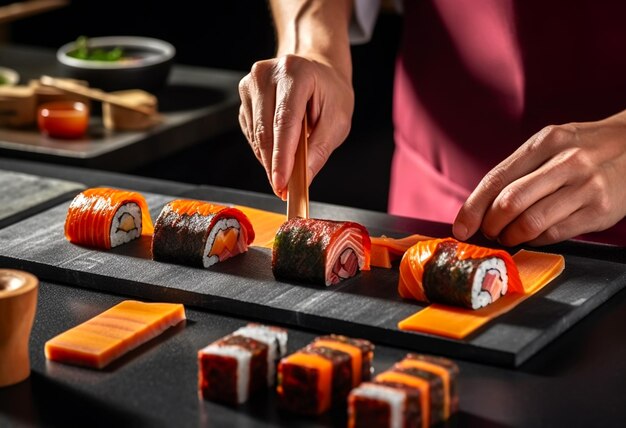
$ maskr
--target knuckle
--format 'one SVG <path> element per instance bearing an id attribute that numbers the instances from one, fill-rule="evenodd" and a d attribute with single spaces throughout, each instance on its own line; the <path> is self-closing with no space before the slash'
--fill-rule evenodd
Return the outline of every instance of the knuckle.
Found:
<path id="1" fill-rule="evenodd" d="M 547 228 L 542 234 L 542 239 L 548 243 L 552 243 L 559 242 L 565 238 L 563 231 L 557 225 Z"/>
<path id="2" fill-rule="evenodd" d="M 278 102 L 275 110 L 274 123 L 275 129 L 288 129 L 300 124 L 299 120 L 301 119 L 296 120 L 295 115 L 291 107 L 287 104 L 286 100 L 282 100 Z"/>
<path id="3" fill-rule="evenodd" d="M 261 120 L 259 120 L 255 123 L 254 132 L 254 139 L 257 145 L 262 146 L 267 142 L 270 137 L 271 139 L 271 134 L 267 128 Z"/>
<path id="4" fill-rule="evenodd" d="M 311 147 L 310 146 L 310 150 L 313 152 L 312 154 L 325 162 L 330 156 L 332 152 L 332 150 L 328 144 L 323 143 L 321 144 L 316 144 L 315 146 Z"/>
<path id="5" fill-rule="evenodd" d="M 500 190 L 505 186 L 506 182 L 504 170 L 500 168 L 495 168 L 487 173 L 483 179 L 483 184 L 487 189 L 496 190 Z"/>
<path id="6" fill-rule="evenodd" d="M 249 93 L 248 89 L 249 85 L 250 75 L 248 74 L 241 79 L 238 84 L 238 91 L 240 95 L 241 99 L 242 98 Z"/>
<path id="7" fill-rule="evenodd" d="M 588 190 L 589 194 L 593 195 L 592 207 L 594 211 L 599 217 L 603 217 L 612 213 L 613 201 L 606 190 L 606 184 L 601 177 L 596 176 L 588 181 Z"/>
<path id="8" fill-rule="evenodd" d="M 515 187 L 512 187 L 505 190 L 500 198 L 497 202 L 497 207 L 501 210 L 506 213 L 513 213 L 521 211 L 524 207 L 523 194 L 521 190 Z"/>
<path id="9" fill-rule="evenodd" d="M 251 79 L 255 81 L 259 81 L 264 79 L 264 77 L 268 72 L 271 68 L 270 61 L 266 60 L 258 61 L 253 64 L 250 72 L 244 79 L 248 78 L 248 80 Z"/>
<path id="10" fill-rule="evenodd" d="M 543 136 L 543 140 L 552 144 L 556 144 L 560 145 L 565 143 L 571 140 L 575 134 L 576 130 L 574 126 L 570 124 L 566 124 L 564 125 L 550 125 L 546 127 L 542 130 Z"/>
<path id="11" fill-rule="evenodd" d="M 518 224 L 521 231 L 524 235 L 530 237 L 534 238 L 544 231 L 545 227 L 545 221 L 544 217 L 537 213 L 528 212 L 524 212 L 519 216 L 518 220 Z"/>
<path id="12" fill-rule="evenodd" d="M 286 74 L 292 74 L 298 70 L 301 66 L 303 62 L 302 58 L 296 55 L 292 54 L 288 54 L 278 59 L 278 69 L 282 72 Z"/>

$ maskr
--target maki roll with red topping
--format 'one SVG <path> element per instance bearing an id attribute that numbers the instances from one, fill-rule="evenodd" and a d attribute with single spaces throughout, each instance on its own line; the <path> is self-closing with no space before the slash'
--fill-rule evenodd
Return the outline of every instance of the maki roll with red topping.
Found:
<path id="1" fill-rule="evenodd" d="M 342 336 L 331 335 L 318 338 L 305 347 L 281 360 L 278 366 L 278 384 L 277 389 L 280 406 L 292 412 L 307 415 L 317 415 L 325 412 L 334 406 L 345 404 L 351 389 L 365 380 L 369 380 L 372 368 L 371 364 L 374 346 L 370 342 L 360 339 L 353 339 Z"/>
<path id="2" fill-rule="evenodd" d="M 187 200 L 181 199 L 172 201 L 164 206 L 156 221 L 152 244 L 152 255 L 154 260 L 207 268 L 217 263 L 247 251 L 249 245 L 254 241 L 254 232 L 253 227 L 247 216 L 239 209 L 197 200 Z"/>
<path id="3" fill-rule="evenodd" d="M 377 375 L 372 382 L 366 382 L 351 391 L 348 401 L 349 428 L 378 427 L 420 427 L 425 428 L 448 420 L 458 409 L 458 396 L 457 379 L 459 372 L 458 366 L 452 361 L 445 358 L 418 354 L 410 354 L 391 368 Z"/>
<path id="4" fill-rule="evenodd" d="M 137 192 L 105 187 L 98 187 L 84 190 L 73 199 L 68 209 L 64 228 L 66 239 L 73 243 L 96 248 L 109 249 L 129 242 L 138 238 L 144 233 L 152 233 L 153 227 L 146 200 L 143 195 Z"/>
<path id="5" fill-rule="evenodd" d="M 370 270 L 370 255 L 371 243 L 369 234 L 365 227 L 355 222 L 314 219 L 292 218 L 281 225 L 275 236 L 272 254 L 272 271 L 277 280 L 293 280 L 305 283 L 324 284 L 328 286 L 354 276 L 361 270 Z"/>
<path id="6" fill-rule="evenodd" d="M 409 248 L 403 256 L 399 267 L 400 273 L 398 291 L 403 298 L 409 298 L 424 302 L 431 302 L 474 309 L 489 305 L 508 292 L 524 292 L 517 267 L 511 255 L 504 250 L 487 248 L 458 241 L 452 238 L 421 241 Z"/>
<path id="7" fill-rule="evenodd" d="M 237 405 L 246 402 L 248 398 L 258 391 L 275 385 L 276 373 L 276 366 L 280 358 L 286 356 L 287 336 L 287 330 L 277 327 L 251 323 L 214 342 L 198 352 L 198 388 L 203 398 L 232 405 Z"/>

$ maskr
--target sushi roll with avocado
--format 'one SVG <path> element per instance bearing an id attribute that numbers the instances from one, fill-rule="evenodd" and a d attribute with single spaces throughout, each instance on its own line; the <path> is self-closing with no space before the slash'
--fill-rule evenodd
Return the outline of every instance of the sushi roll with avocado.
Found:
<path id="1" fill-rule="evenodd" d="M 280 406 L 291 412 L 306 415 L 316 415 L 321 414 L 336 406 L 345 405 L 351 389 L 362 382 L 371 379 L 372 361 L 374 346 L 369 341 L 362 339 L 354 339 L 336 335 L 330 335 L 317 338 L 307 346 L 280 360 L 278 367 L 278 384 L 277 389 Z"/>
<path id="2" fill-rule="evenodd" d="M 140 193 L 113 188 L 104 187 L 88 188 L 79 194 L 71 201 L 67 214 L 64 229 L 66 238 L 73 243 L 95 248 L 108 249 L 127 243 L 138 238 L 143 234 L 152 233 L 153 227 L 146 200 Z"/>
<path id="3" fill-rule="evenodd" d="M 293 280 L 304 283 L 321 284 L 328 286 L 354 276 L 361 270 L 370 270 L 370 255 L 371 243 L 369 234 L 365 227 L 355 222 L 317 219 L 306 219 L 297 217 L 286 221 L 278 230 L 275 237 L 272 252 L 272 270 L 275 278 L 279 280 Z"/>
<path id="4" fill-rule="evenodd" d="M 254 323 L 250 323 L 231 334 L 212 343 L 198 352 L 198 388 L 201 395 L 204 399 L 225 403 L 231 405 L 238 405 L 244 403 L 253 395 L 259 391 L 275 385 L 276 371 L 276 366 L 280 358 L 286 356 L 287 336 L 287 331 L 281 328 Z"/>
<path id="5" fill-rule="evenodd" d="M 159 215 L 155 224 L 152 245 L 152 256 L 154 260 L 207 268 L 215 264 L 247 251 L 255 236 L 253 227 L 247 216 L 240 209 L 198 200 L 179 199 L 170 202 L 164 206 Z"/>
<path id="6" fill-rule="evenodd" d="M 504 250 L 487 248 L 458 241 L 452 238 L 419 241 L 403 254 L 399 268 L 400 272 L 398 290 L 401 297 L 426 302 L 430 302 L 473 309 L 478 309 L 493 303 L 508 292 L 524 292 L 517 267 L 511 255 Z"/>
<path id="7" fill-rule="evenodd" d="M 409 427 L 426 428 L 448 420 L 458 409 L 458 393 L 457 380 L 460 368 L 453 361 L 445 358 L 421 354 L 408 354 L 405 358 L 395 364 L 389 369 L 377 375 L 372 382 L 363 383 L 351 391 L 348 400 L 348 426 L 352 428 L 378 427 L 401 428 Z"/>

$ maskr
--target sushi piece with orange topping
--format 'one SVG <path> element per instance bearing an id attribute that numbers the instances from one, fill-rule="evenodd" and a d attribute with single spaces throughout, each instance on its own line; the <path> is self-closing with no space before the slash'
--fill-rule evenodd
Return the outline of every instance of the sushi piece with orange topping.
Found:
<path id="1" fill-rule="evenodd" d="M 277 391 L 281 407 L 291 412 L 307 415 L 316 415 L 321 414 L 336 406 L 345 405 L 348 395 L 352 388 L 371 378 L 374 345 L 365 339 L 355 339 L 337 335 L 330 335 L 318 338 L 300 350 L 282 359 L 278 366 L 278 382 Z"/>
<path id="2" fill-rule="evenodd" d="M 293 280 L 305 283 L 332 285 L 354 276 L 361 270 L 369 270 L 371 243 L 369 233 L 365 227 L 355 222 L 318 219 L 306 219 L 297 217 L 289 220 L 282 224 L 276 234 L 272 251 L 272 270 L 275 278 L 279 280 Z"/>
<path id="3" fill-rule="evenodd" d="M 474 309 L 480 308 L 493 303 L 508 292 L 523 292 L 523 288 L 517 267 L 511 255 L 505 250 L 488 248 L 457 241 L 451 237 L 443 239 L 431 239 L 418 242 L 405 252 L 400 263 L 398 291 L 401 297 L 426 302 L 431 302 Z"/>
<path id="4" fill-rule="evenodd" d="M 150 234 L 153 230 L 153 226 L 146 201 L 143 195 L 137 192 L 105 187 L 98 187 L 85 190 L 77 195 L 69 205 L 64 228 L 66 238 L 73 243 L 96 248 L 109 249 L 129 242 L 139 237 L 143 234 Z"/>
<path id="5" fill-rule="evenodd" d="M 156 221 L 152 243 L 152 255 L 154 260 L 207 268 L 215 264 L 247 251 L 250 244 L 254 241 L 255 233 L 251 222 L 243 212 L 236 208 L 198 200 L 178 199 L 170 202 L 164 206 Z"/>
<path id="6" fill-rule="evenodd" d="M 379 427 L 384 428 L 426 428 L 446 421 L 458 411 L 458 390 L 457 381 L 459 369 L 456 363 L 446 358 L 420 354 L 408 354 L 405 358 L 395 364 L 389 369 L 377 375 L 373 381 L 363 383 L 350 392 L 348 400 L 348 428 L 359 428 Z"/>

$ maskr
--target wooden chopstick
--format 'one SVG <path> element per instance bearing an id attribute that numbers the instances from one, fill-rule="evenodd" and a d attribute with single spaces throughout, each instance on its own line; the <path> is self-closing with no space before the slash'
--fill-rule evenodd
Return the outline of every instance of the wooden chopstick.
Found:
<path id="1" fill-rule="evenodd" d="M 4 24 L 40 13 L 46 12 L 60 7 L 67 6 L 70 2 L 67 0 L 30 0 L 28 1 L 19 1 L 0 7 L 0 24 Z"/>
<path id="2" fill-rule="evenodd" d="M 287 219 L 298 217 L 305 218 L 309 217 L 308 171 L 307 160 L 308 130 L 306 113 L 305 112 L 299 143 L 295 155 L 294 167 L 288 184 L 287 207 Z"/>
<path id="3" fill-rule="evenodd" d="M 53 87 L 57 89 L 77 95 L 85 96 L 85 97 L 117 106 L 142 113 L 149 116 L 153 116 L 157 117 L 156 113 L 151 109 L 145 106 L 130 103 L 115 94 L 108 93 L 96 88 L 86 87 L 67 80 L 55 78 L 50 76 L 42 75 L 39 81 L 41 85 Z"/>

